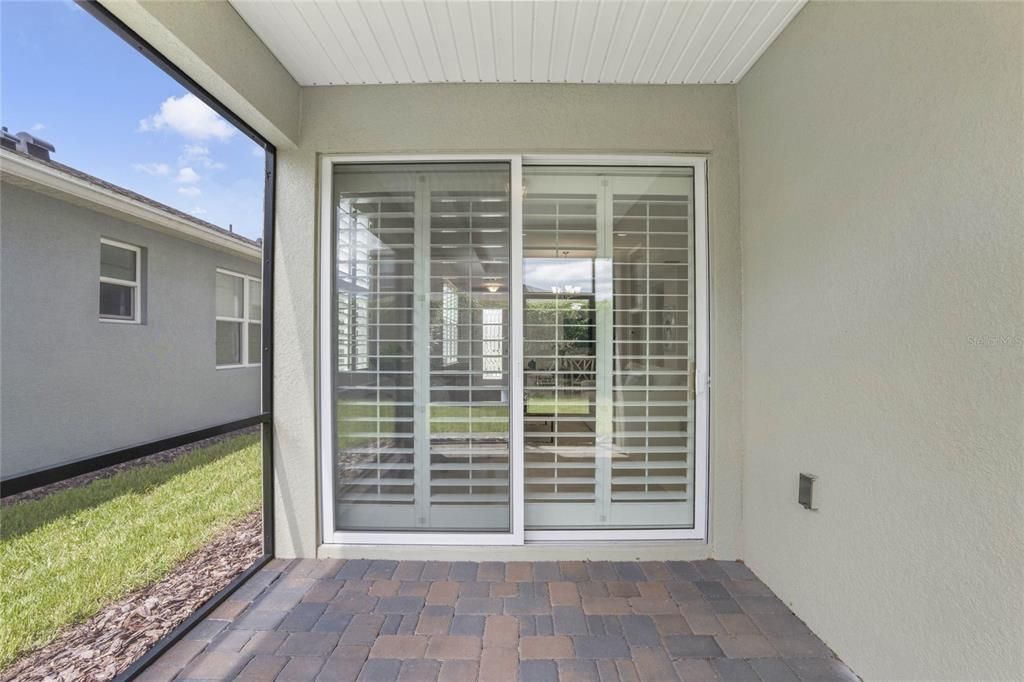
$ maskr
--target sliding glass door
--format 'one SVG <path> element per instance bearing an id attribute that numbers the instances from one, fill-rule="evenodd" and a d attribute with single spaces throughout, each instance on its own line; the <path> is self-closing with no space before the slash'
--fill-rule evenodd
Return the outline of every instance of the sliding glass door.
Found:
<path id="1" fill-rule="evenodd" d="M 694 340 L 692 221 L 693 172 L 689 168 L 676 170 L 537 166 L 524 168 L 523 248 L 525 439 L 525 522 L 527 530 L 682 528 L 693 526 L 694 436 L 691 396 Z"/>
<path id="2" fill-rule="evenodd" d="M 335 317 L 334 408 L 336 450 L 332 475 L 335 485 L 335 527 L 339 530 L 388 531 L 510 531 L 509 367 L 508 363 L 509 257 L 509 165 L 469 164 L 341 165 L 334 170 Z"/>
<path id="3" fill-rule="evenodd" d="M 518 543 L 529 540 L 703 538 L 706 526 L 706 422 L 707 330 L 703 159 L 664 164 L 568 165 L 560 160 L 510 155 L 502 160 L 324 160 L 324 241 L 324 343 L 323 403 L 325 535 L 327 542 Z"/>

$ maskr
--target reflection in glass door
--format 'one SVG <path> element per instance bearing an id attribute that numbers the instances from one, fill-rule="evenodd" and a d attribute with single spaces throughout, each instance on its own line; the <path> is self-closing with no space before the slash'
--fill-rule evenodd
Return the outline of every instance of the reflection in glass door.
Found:
<path id="1" fill-rule="evenodd" d="M 574 529 L 685 528 L 694 526 L 694 404 L 692 396 L 694 350 L 693 169 L 538 167 L 524 168 L 523 257 L 525 526 L 534 530 Z"/>
<path id="2" fill-rule="evenodd" d="M 510 167 L 507 163 L 338 165 L 333 171 L 334 311 L 333 415 L 336 426 L 332 473 L 335 529 L 345 531 L 510 531 L 509 344 Z"/>

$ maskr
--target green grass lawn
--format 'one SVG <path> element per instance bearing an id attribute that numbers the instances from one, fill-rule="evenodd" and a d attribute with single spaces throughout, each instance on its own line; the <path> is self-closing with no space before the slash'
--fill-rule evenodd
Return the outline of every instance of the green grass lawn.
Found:
<path id="1" fill-rule="evenodd" d="M 64 627 L 87 619 L 118 598 L 157 581 L 232 522 L 259 508 L 261 501 L 261 451 L 258 436 L 249 433 L 184 455 L 173 461 L 128 470 L 84 486 L 57 492 L 42 499 L 17 503 L 0 510 L 0 670 L 14 661 L 20 654 L 50 642 Z"/>

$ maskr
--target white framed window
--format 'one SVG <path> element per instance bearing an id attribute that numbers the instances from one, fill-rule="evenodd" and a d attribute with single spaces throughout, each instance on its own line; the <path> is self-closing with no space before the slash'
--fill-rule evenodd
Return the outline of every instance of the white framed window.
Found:
<path id="1" fill-rule="evenodd" d="M 142 249 L 136 246 L 101 237 L 100 260 L 99 317 L 103 322 L 136 323 L 141 322 L 141 298 L 142 294 L 141 275 Z"/>
<path id="2" fill-rule="evenodd" d="M 218 268 L 216 272 L 216 367 L 223 368 L 256 366 L 261 365 L 262 281 L 258 278 Z"/>

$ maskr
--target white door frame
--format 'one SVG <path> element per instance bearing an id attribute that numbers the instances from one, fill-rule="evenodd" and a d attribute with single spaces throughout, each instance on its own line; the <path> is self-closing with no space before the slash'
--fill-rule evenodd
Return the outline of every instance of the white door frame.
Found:
<path id="1" fill-rule="evenodd" d="M 319 419 L 321 540 L 325 544 L 362 545 L 431 545 L 450 546 L 519 545 L 529 542 L 583 542 L 673 540 L 708 540 L 709 402 L 709 337 L 707 181 L 707 159 L 702 156 L 683 155 L 573 154 L 498 154 L 323 155 L 320 160 L 320 209 L 318 243 L 320 259 L 318 321 L 319 348 L 317 354 L 319 385 L 317 394 Z M 509 355 L 510 532 L 375 532 L 334 530 L 333 431 L 332 313 L 334 256 L 332 252 L 333 166 L 338 164 L 397 163 L 442 163 L 446 162 L 505 162 L 510 164 L 510 344 Z M 692 167 L 694 172 L 694 205 L 696 358 L 694 508 L 692 529 L 524 531 L 523 391 L 522 194 L 523 165 Z"/>

